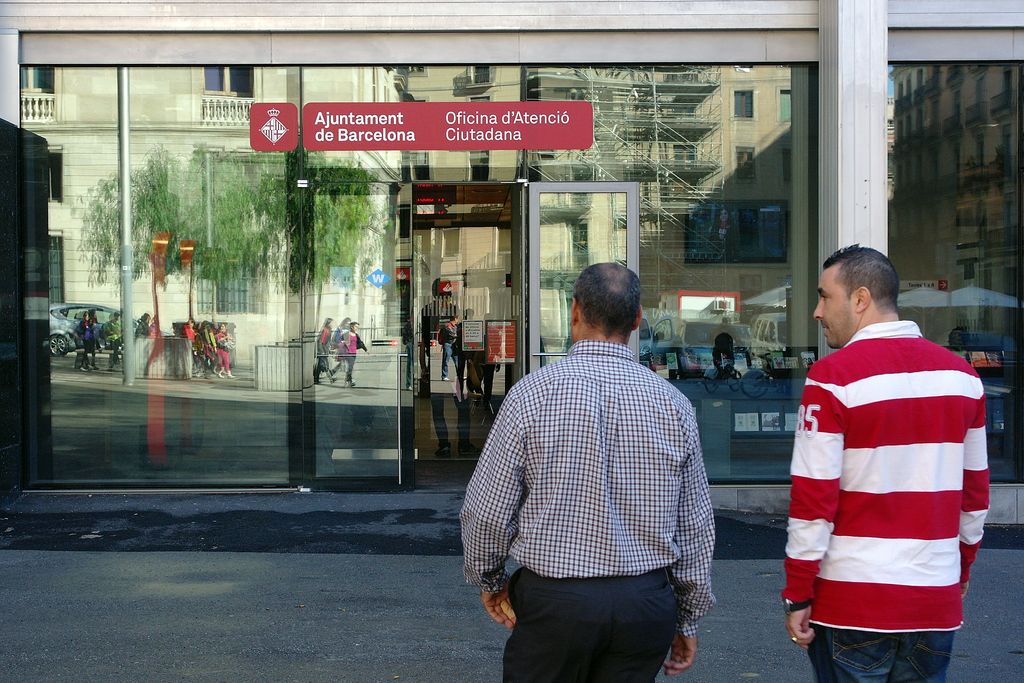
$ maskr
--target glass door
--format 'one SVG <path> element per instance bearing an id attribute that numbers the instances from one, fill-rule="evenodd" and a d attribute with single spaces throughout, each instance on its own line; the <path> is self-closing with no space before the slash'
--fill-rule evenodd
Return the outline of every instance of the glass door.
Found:
<path id="1" fill-rule="evenodd" d="M 521 374 L 522 362 L 517 352 L 520 347 L 521 311 L 520 186 L 513 183 L 417 183 L 404 187 L 400 204 L 407 205 L 411 251 L 412 307 L 415 335 L 410 353 L 415 362 L 411 385 L 414 391 L 416 470 L 417 487 L 468 481 L 506 392 Z"/>
<path id="2" fill-rule="evenodd" d="M 530 185 L 529 307 L 530 369 L 534 370 L 564 357 L 571 345 L 570 314 L 573 288 L 579 273 L 591 264 L 616 261 L 637 272 L 639 244 L 638 187 L 636 183 L 597 183 L 535 183 Z M 630 346 L 637 352 L 637 336 L 634 332 Z"/>
<path id="3" fill-rule="evenodd" d="M 309 186 L 302 201 L 303 230 L 301 244 L 309 246 L 304 261 L 310 265 L 292 274 L 303 279 L 301 366 L 289 369 L 289 376 L 302 382 L 304 478 L 321 488 L 378 488 L 382 485 L 411 485 L 411 450 L 403 457 L 411 392 L 407 391 L 409 329 L 411 324 L 407 257 L 408 239 L 402 239 L 397 186 L 373 181 L 364 170 L 346 167 L 311 168 Z"/>

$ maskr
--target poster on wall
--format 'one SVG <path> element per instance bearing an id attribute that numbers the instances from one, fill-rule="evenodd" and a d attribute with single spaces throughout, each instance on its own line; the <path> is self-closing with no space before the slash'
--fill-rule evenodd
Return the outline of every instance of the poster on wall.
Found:
<path id="1" fill-rule="evenodd" d="M 755 432 L 760 431 L 759 418 L 759 414 L 755 412 L 750 412 L 746 413 L 736 413 L 734 416 L 734 431 L 739 432 Z"/>
<path id="2" fill-rule="evenodd" d="M 481 351 L 485 349 L 484 338 L 484 321 L 480 320 L 467 320 L 462 323 L 462 349 L 465 351 Z"/>
<path id="3" fill-rule="evenodd" d="M 768 432 L 781 430 L 781 416 L 779 412 L 772 411 L 770 412 L 761 412 L 761 430 Z"/>
<path id="4" fill-rule="evenodd" d="M 486 363 L 493 364 L 511 364 L 516 362 L 516 330 L 515 321 L 509 320 L 502 321 L 486 321 Z"/>

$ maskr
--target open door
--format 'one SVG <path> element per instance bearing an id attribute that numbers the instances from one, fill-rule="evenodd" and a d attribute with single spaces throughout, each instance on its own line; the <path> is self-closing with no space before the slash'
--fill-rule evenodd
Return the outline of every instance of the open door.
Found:
<path id="1" fill-rule="evenodd" d="M 417 487 L 458 486 L 467 482 L 508 388 L 522 375 L 523 362 L 519 354 L 522 332 L 521 185 L 514 183 L 413 183 L 402 188 L 401 206 L 408 206 L 412 303 L 415 335 L 412 357 L 415 423 L 414 436 Z"/>
<path id="2" fill-rule="evenodd" d="M 564 357 L 571 345 L 570 315 L 573 287 L 580 272 L 593 263 L 617 262 L 637 272 L 639 245 L 639 192 L 637 183 L 599 183 L 534 183 L 530 185 L 529 216 L 529 293 L 529 366 L 534 370 Z M 634 353 L 638 353 L 637 336 L 634 332 L 630 343 Z"/>

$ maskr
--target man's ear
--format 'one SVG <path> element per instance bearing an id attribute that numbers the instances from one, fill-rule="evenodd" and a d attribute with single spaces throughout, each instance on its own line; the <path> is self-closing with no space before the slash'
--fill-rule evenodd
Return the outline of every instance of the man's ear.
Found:
<path id="1" fill-rule="evenodd" d="M 632 325 L 631 331 L 637 330 L 641 323 L 643 315 L 643 311 L 642 306 L 638 308 L 636 317 Z"/>
<path id="2" fill-rule="evenodd" d="M 856 313 L 862 313 L 872 306 L 873 302 L 873 298 L 869 289 L 863 286 L 856 288 L 853 294 L 853 299 L 854 309 Z"/>

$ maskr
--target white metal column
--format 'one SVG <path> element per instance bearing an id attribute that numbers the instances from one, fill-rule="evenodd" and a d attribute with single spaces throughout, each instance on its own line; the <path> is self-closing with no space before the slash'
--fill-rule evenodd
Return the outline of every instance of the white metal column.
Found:
<path id="1" fill-rule="evenodd" d="M 887 252 L 887 174 L 886 109 L 888 86 L 888 0 L 831 0 L 819 2 L 820 78 L 820 171 L 819 190 L 821 231 L 820 253 L 822 260 L 838 247 L 858 243 Z"/>
<path id="2" fill-rule="evenodd" d="M 17 31 L 6 29 L 0 29 L 0 118 L 20 127 L 20 77 L 19 54 L 19 35 Z"/>

